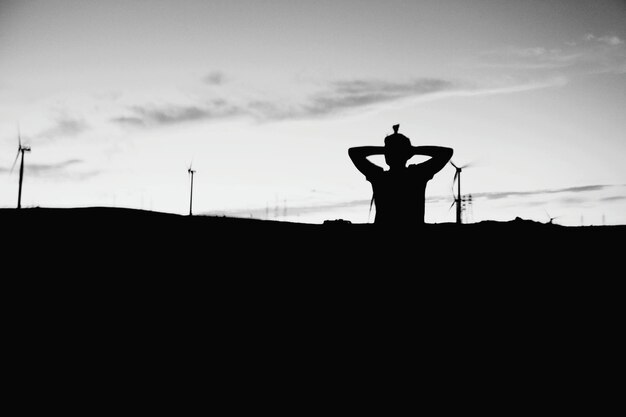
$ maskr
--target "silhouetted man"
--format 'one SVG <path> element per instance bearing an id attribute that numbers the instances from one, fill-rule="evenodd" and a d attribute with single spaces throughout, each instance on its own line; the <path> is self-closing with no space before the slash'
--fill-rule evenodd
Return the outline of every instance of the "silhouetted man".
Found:
<path id="1" fill-rule="evenodd" d="M 448 163 L 454 151 L 450 148 L 434 146 L 412 146 L 408 137 L 398 133 L 399 125 L 393 125 L 394 133 L 386 137 L 384 141 L 385 146 L 366 146 L 350 148 L 349 155 L 355 166 L 373 186 L 373 200 L 376 206 L 376 212 L 375 223 L 384 225 L 395 224 L 424 224 L 425 190 L 428 181 Z M 387 171 L 368 160 L 369 156 L 383 154 L 386 162 L 389 167 Z M 407 166 L 407 162 L 413 155 L 421 155 L 430 156 L 430 159 L 422 163 Z"/>

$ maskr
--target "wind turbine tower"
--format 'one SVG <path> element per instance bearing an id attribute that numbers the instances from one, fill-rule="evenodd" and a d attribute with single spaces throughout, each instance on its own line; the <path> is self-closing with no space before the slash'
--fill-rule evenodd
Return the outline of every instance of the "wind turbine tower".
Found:
<path id="1" fill-rule="evenodd" d="M 450 163 L 455 169 L 455 173 L 452 186 L 454 187 L 454 182 L 457 181 L 457 195 L 454 199 L 453 204 L 456 204 L 456 223 L 461 225 L 462 221 L 462 207 L 461 184 L 461 175 L 462 169 L 470 165 L 465 165 L 461 167 L 456 166 L 451 160 Z"/>
<path id="2" fill-rule="evenodd" d="M 194 175 L 196 171 L 192 169 L 191 163 L 188 169 L 188 173 L 190 176 L 190 201 L 189 212 L 189 216 L 192 216 L 193 193 L 193 185 Z"/>
<path id="3" fill-rule="evenodd" d="M 31 152 L 31 147 L 23 146 L 21 142 L 21 136 L 20 131 L 18 126 L 18 149 L 16 157 L 14 161 L 10 172 L 12 173 L 18 158 L 21 156 L 19 176 L 18 200 L 17 205 L 17 209 L 21 209 L 21 202 L 22 188 L 24 168 L 24 152 Z"/>

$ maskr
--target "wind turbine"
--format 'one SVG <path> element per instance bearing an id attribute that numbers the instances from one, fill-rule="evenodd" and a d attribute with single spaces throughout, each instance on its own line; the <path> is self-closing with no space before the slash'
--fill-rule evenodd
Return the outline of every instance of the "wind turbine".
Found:
<path id="1" fill-rule="evenodd" d="M 454 200 L 450 208 L 456 204 L 456 223 L 461 225 L 462 219 L 461 215 L 462 211 L 461 183 L 461 175 L 462 169 L 470 166 L 470 164 L 467 164 L 461 167 L 459 167 L 450 160 L 450 164 L 454 167 L 456 171 L 454 176 L 452 186 L 454 190 L 454 182 L 457 181 L 457 195 Z"/>
<path id="2" fill-rule="evenodd" d="M 191 188 L 190 193 L 190 199 L 189 216 L 192 216 L 192 212 L 193 192 L 193 181 L 194 175 L 196 171 L 192 169 L 192 163 L 191 163 L 188 168 L 188 173 L 190 176 L 190 184 Z"/>
<path id="3" fill-rule="evenodd" d="M 548 224 L 553 224 L 553 220 L 557 219 L 558 218 L 562 216 L 560 216 L 552 217 L 547 211 L 546 209 L 545 212 L 549 219 Z"/>
<path id="4" fill-rule="evenodd" d="M 11 169 L 10 174 L 12 173 L 18 158 L 19 158 L 21 152 L 21 158 L 19 176 L 19 181 L 18 198 L 17 209 L 21 209 L 21 201 L 22 189 L 24 166 L 24 152 L 31 152 L 31 147 L 23 146 L 21 142 L 21 136 L 19 126 L 18 127 L 18 149 L 16 157 L 14 161 Z"/>

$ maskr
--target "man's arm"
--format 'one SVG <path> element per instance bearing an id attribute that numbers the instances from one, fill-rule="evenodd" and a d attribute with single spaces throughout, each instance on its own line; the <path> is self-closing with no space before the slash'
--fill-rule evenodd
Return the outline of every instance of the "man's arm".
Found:
<path id="1" fill-rule="evenodd" d="M 451 158 L 453 154 L 453 149 L 451 148 L 435 146 L 413 146 L 413 155 L 420 155 L 429 156 L 432 158 L 420 164 L 419 163 L 420 168 L 426 169 L 431 175 L 435 175 L 439 171 L 444 168 Z"/>
<path id="2" fill-rule="evenodd" d="M 359 147 L 349 148 L 348 153 L 352 161 L 358 170 L 367 177 L 373 173 L 384 170 L 382 168 L 367 159 L 368 156 L 385 154 L 384 153 L 385 148 L 380 146 L 363 146 Z"/>

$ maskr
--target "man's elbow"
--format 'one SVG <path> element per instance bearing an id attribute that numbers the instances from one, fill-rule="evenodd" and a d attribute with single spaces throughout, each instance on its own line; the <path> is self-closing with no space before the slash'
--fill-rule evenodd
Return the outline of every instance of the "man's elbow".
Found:
<path id="1" fill-rule="evenodd" d="M 454 152 L 452 148 L 444 147 L 444 157 L 448 160 L 450 160 L 452 157 Z"/>

